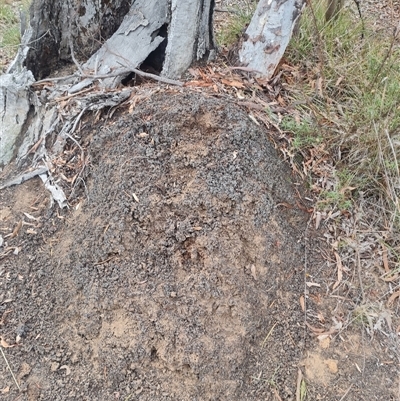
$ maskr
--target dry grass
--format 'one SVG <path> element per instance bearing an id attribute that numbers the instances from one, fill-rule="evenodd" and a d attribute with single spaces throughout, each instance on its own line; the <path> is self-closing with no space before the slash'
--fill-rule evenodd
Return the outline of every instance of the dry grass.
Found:
<path id="1" fill-rule="evenodd" d="M 299 35 L 293 39 L 286 53 L 287 65 L 283 65 L 287 98 L 295 107 L 298 114 L 285 116 L 280 127 L 292 136 L 290 153 L 295 155 L 299 170 L 307 173 L 312 191 L 316 194 L 319 220 L 332 234 L 328 242 L 346 263 L 348 270 L 338 290 L 346 291 L 351 286 L 356 287 L 359 295 L 356 310 L 361 310 L 360 305 L 369 305 L 367 309 L 371 310 L 388 301 L 389 296 L 399 288 L 399 280 L 384 281 L 389 276 L 395 279 L 400 269 L 400 165 L 400 63 L 400 32 L 394 32 L 391 37 L 380 36 L 370 29 L 371 24 L 366 20 L 364 32 L 357 15 L 349 10 L 345 10 L 334 23 L 326 24 L 323 17 L 324 2 L 313 2 L 313 8 L 308 7 L 302 21 Z M 378 274 L 379 289 L 373 286 L 370 276 Z M 369 321 L 369 327 L 375 326 Z"/>

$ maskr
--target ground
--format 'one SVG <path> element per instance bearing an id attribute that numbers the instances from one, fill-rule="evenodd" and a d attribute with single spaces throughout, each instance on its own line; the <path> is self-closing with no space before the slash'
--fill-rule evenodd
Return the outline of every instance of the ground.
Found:
<path id="1" fill-rule="evenodd" d="M 320 328 L 334 326 L 328 321 L 346 313 L 339 299 L 329 302 L 327 289 L 321 285 L 333 272 L 324 272 L 324 261 L 316 249 L 322 245 L 318 232 L 311 230 L 303 188 L 276 153 L 266 131 L 257 126 L 239 106 L 201 95 L 175 91 L 165 91 L 139 103 L 131 114 L 126 110 L 92 125 L 89 120 L 81 129 L 82 144 L 89 154 L 89 161 L 69 201 L 71 208 L 61 211 L 50 203 L 39 179 L 0 191 L 2 234 L 5 240 L 0 271 L 0 327 L 4 356 L 0 365 L 0 389 L 4 400 L 259 400 L 294 400 L 299 397 L 298 382 L 306 385 L 308 400 L 397 400 L 398 382 L 396 356 L 386 338 L 367 338 L 363 325 L 351 327 L 340 334 L 334 329 L 317 340 L 313 331 L 319 322 Z M 304 294 L 307 300 L 307 323 L 304 312 Z M 11 372 L 20 386 L 18 390 Z"/>
<path id="2" fill-rule="evenodd" d="M 174 90 L 148 83 L 149 96 L 140 96 L 133 109 L 121 108 L 111 117 L 104 113 L 96 123 L 87 115 L 77 135 L 86 157 L 84 166 L 76 163 L 81 151 L 71 141 L 54 166 L 54 172 L 69 197 L 69 209 L 62 210 L 52 204 L 39 178 L 0 191 L 0 279 L 0 392 L 2 400 L 222 400 L 325 401 L 400 400 L 398 321 L 381 295 L 384 290 L 375 265 L 363 273 L 364 288 L 358 286 L 357 272 L 346 271 L 337 287 L 337 271 L 331 267 L 335 256 L 326 241 L 333 229 L 328 223 L 316 229 L 310 192 L 276 151 L 276 130 L 257 125 L 248 108 L 235 105 L 235 98 L 187 88 Z M 12 166 L 0 172 L 0 183 L 16 174 Z M 363 292 L 376 301 L 373 310 L 359 299 Z M 378 250 L 373 244 L 360 256 L 372 259 Z M 348 230 L 354 217 L 350 215 L 343 231 Z M 232 2 L 217 2 L 217 6 L 230 6 Z M 226 18 L 222 11 L 217 18 Z"/>

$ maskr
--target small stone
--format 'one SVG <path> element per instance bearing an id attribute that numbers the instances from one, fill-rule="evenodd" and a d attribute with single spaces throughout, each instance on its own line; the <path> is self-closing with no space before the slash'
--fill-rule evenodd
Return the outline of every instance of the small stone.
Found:
<path id="1" fill-rule="evenodd" d="M 60 365 L 58 362 L 52 362 L 51 365 L 50 370 L 51 368 L 51 372 L 53 372 L 57 371 Z"/>
<path id="2" fill-rule="evenodd" d="M 31 367 L 28 363 L 24 362 L 21 365 L 20 370 L 18 376 L 19 379 L 25 378 L 24 377 L 29 375 L 31 371 Z"/>

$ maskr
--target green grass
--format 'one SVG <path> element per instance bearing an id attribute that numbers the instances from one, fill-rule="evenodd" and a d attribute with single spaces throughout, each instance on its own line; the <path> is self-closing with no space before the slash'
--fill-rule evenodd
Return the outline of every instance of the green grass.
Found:
<path id="1" fill-rule="evenodd" d="M 288 115 L 283 118 L 280 124 L 283 131 L 289 132 L 293 135 L 293 139 L 292 144 L 295 150 L 300 150 L 308 147 L 315 146 L 323 142 L 323 138 L 317 131 L 315 126 L 311 120 L 304 119 L 301 121 L 297 122 L 292 116 Z"/>
<path id="2" fill-rule="evenodd" d="M 15 1 L 13 6 L 4 0 L 0 0 L 0 67 L 4 68 L 15 55 L 21 40 L 19 15 L 18 11 L 21 10 L 28 15 L 30 0 Z"/>
<path id="3" fill-rule="evenodd" d="M 247 27 L 250 22 L 255 10 L 258 1 L 252 0 L 248 0 L 245 7 L 242 8 L 238 6 L 235 6 L 228 10 L 229 17 L 226 19 L 226 23 L 224 23 L 222 28 L 216 34 L 216 40 L 218 45 L 224 47 L 229 47 L 236 43 L 243 33 Z"/>
<path id="4" fill-rule="evenodd" d="M 0 2 L 0 22 L 3 24 L 15 23 L 16 21 L 15 13 L 14 12 L 9 4 L 3 0 L 1 1 Z"/>
<path id="5" fill-rule="evenodd" d="M 314 17 L 310 7 L 306 8 L 305 14 L 302 19 L 299 35 L 293 38 L 286 53 L 288 63 L 298 68 L 299 75 L 290 78 L 290 95 L 296 103 L 302 105 L 299 111 L 303 120 L 296 124 L 285 118 L 280 125 L 283 130 L 292 133 L 293 137 L 292 145 L 294 149 L 304 151 L 321 143 L 321 137 L 333 161 L 337 177 L 335 187 L 323 192 L 322 201 L 342 207 L 349 206 L 360 193 L 376 200 L 385 211 L 387 220 L 398 230 L 399 215 L 400 175 L 399 171 L 400 141 L 400 50 L 391 44 L 394 40 L 378 35 L 370 30 L 367 21 L 363 40 L 361 36 L 363 29 L 357 15 L 345 9 L 336 20 L 326 24 L 323 16 L 325 2 L 313 2 Z M 340 191 L 345 187 L 355 187 L 350 191 Z"/>

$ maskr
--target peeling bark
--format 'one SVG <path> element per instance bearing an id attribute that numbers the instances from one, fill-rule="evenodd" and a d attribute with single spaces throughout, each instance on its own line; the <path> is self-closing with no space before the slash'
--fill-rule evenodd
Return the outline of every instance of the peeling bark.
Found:
<path id="1" fill-rule="evenodd" d="M 25 64 L 26 68 L 32 72 L 36 79 L 41 79 L 51 74 L 57 69 L 68 63 L 72 63 L 70 44 L 72 44 L 78 60 L 87 60 L 101 45 L 107 39 L 112 35 L 121 23 L 124 16 L 129 10 L 129 5 L 127 1 L 121 0 L 106 1 L 102 0 L 33 0 L 30 10 L 31 25 L 33 32 L 31 42 L 35 44 L 29 48 Z"/>
<path id="2" fill-rule="evenodd" d="M 76 59 L 86 61 L 85 67 L 103 73 L 121 68 L 121 62 L 126 65 L 128 60 L 132 67 L 136 68 L 144 62 L 150 54 L 158 49 L 161 51 L 162 65 L 157 70 L 167 77 L 177 78 L 187 69 L 194 60 L 199 60 L 213 53 L 215 46 L 211 27 L 214 0 L 135 0 L 131 3 L 121 0 L 112 1 L 100 0 L 61 1 L 47 0 L 34 0 L 31 7 L 31 16 L 32 34 L 30 40 L 35 46 L 29 46 L 24 64 L 28 70 L 31 70 L 36 79 L 41 79 L 52 74 L 56 70 L 64 65 L 73 61 L 71 53 L 75 51 Z"/>
<path id="3" fill-rule="evenodd" d="M 33 76 L 30 71 L 25 70 L 14 74 L 5 74 L 0 76 L 0 126 L 2 126 L 0 140 L 0 167 L 8 164 L 12 159 L 16 157 L 20 145 L 23 141 L 25 137 L 26 127 L 26 122 L 28 118 L 28 114 L 31 107 L 29 93 L 29 86 L 34 80 Z"/>
<path id="4" fill-rule="evenodd" d="M 286 49 L 297 21 L 305 4 L 305 0 L 261 0 L 258 5 L 255 13 L 246 31 L 246 38 L 239 53 L 240 61 L 245 65 L 259 72 L 264 75 L 269 79 L 272 77 Z"/>

